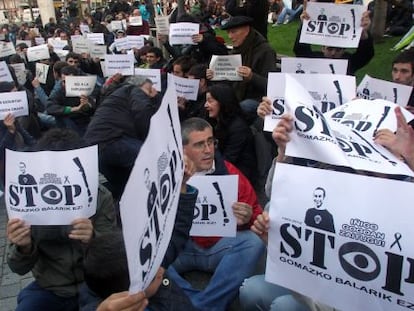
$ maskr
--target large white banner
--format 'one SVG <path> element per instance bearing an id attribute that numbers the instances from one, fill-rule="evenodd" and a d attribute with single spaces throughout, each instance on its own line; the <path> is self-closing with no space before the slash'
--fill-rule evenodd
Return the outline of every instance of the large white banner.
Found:
<path id="1" fill-rule="evenodd" d="M 311 19 L 307 20 L 304 20 L 302 26 L 300 40 L 301 43 L 316 44 L 333 47 L 356 48 L 359 43 L 362 31 L 361 20 L 364 9 L 363 5 L 341 5 L 329 3 L 309 2 L 307 5 L 306 10 Z"/>
<path id="2" fill-rule="evenodd" d="M 350 101 L 356 97 L 356 82 L 354 76 L 323 74 L 296 74 L 289 77 L 295 79 L 311 96 L 312 100 L 304 103 L 315 106 L 323 113 Z M 285 100 L 285 78 L 286 74 L 280 73 L 269 73 L 268 80 L 268 96 L 271 100 L 273 104 L 273 111 L 271 115 L 265 117 L 264 131 L 272 131 L 278 122 L 281 116 L 286 113 Z"/>
<path id="3" fill-rule="evenodd" d="M 199 27 L 200 27 L 198 23 L 193 23 L 181 22 L 179 23 L 172 23 L 170 24 L 169 33 L 169 43 L 172 45 L 180 45 L 182 44 L 197 45 L 197 43 L 193 43 L 192 36 L 199 33 Z"/>
<path id="4" fill-rule="evenodd" d="M 358 87 L 357 90 L 358 97 L 365 99 L 384 99 L 405 107 L 408 103 L 413 87 L 401 84 L 383 80 L 370 77 L 369 75 L 365 75 Z"/>
<path id="5" fill-rule="evenodd" d="M 27 116 L 29 112 L 28 109 L 28 100 L 27 96 L 26 91 L 19 91 L 15 92 L 11 92 L 1 93 L 0 100 L 0 120 L 3 120 L 7 114 L 12 113 L 15 117 L 22 116 Z"/>
<path id="6" fill-rule="evenodd" d="M 18 152 L 6 150 L 6 173 L 5 196 L 7 209 L 9 218 L 20 218 L 32 225 L 67 225 L 77 218 L 88 218 L 95 214 L 97 201 L 98 185 L 98 156 L 97 145 L 86 148 L 64 151 Z"/>
<path id="7" fill-rule="evenodd" d="M 285 103 L 287 110 L 293 117 L 294 128 L 290 136 L 290 141 L 286 148 L 286 155 L 291 156 L 315 160 L 330 164 L 383 173 L 388 174 L 398 174 L 410 176 L 414 176 L 414 173 L 403 163 L 385 148 L 375 143 L 372 137 L 368 139 L 358 131 L 339 123 L 324 116 L 317 107 L 308 104 L 313 100 L 308 92 L 294 79 L 290 75 L 286 75 L 286 84 Z"/>
<path id="8" fill-rule="evenodd" d="M 187 182 L 199 190 L 197 201 L 194 214 L 193 224 L 190 233 L 191 236 L 227 236 L 232 237 L 236 236 L 237 226 L 237 221 L 233 213 L 232 206 L 238 199 L 238 175 L 229 175 L 223 176 L 214 175 L 210 176 L 194 176 Z"/>
<path id="9" fill-rule="evenodd" d="M 412 239 L 414 232 L 410 215 L 409 206 L 414 199 L 414 187 L 413 183 L 305 167 L 278 163 L 275 172 L 270 209 L 270 224 L 266 276 L 266 280 L 283 286 L 327 304 L 339 310 L 389 311 L 410 309 L 414 302 L 413 290 L 414 276 L 413 272 L 414 254 Z"/>
<path id="10" fill-rule="evenodd" d="M 106 76 L 111 76 L 115 74 L 119 73 L 125 76 L 132 75 L 134 75 L 134 59 L 135 61 L 134 55 L 128 54 L 107 54 L 105 57 L 105 70 Z"/>
<path id="11" fill-rule="evenodd" d="M 348 60 L 346 59 L 338 59 L 316 58 L 308 58 L 286 57 L 281 57 L 281 72 L 286 73 L 293 73 L 302 74 L 307 73 L 314 74 L 318 73 L 323 74 L 340 74 L 345 75 L 347 74 Z"/>
<path id="12" fill-rule="evenodd" d="M 164 96 L 161 106 L 152 118 L 148 135 L 139 153 L 120 202 L 120 209 L 130 277 L 130 292 L 135 293 L 146 288 L 153 279 L 164 257 L 173 230 L 183 175 L 183 155 L 177 104 L 177 96 L 174 89 L 170 87 Z M 164 126 L 160 132 L 160 125 Z"/>
<path id="13" fill-rule="evenodd" d="M 237 54 L 235 55 L 213 55 L 210 62 L 209 67 L 211 69 L 214 71 L 214 76 L 212 80 L 213 81 L 227 80 L 232 81 L 243 81 L 242 77 L 237 73 L 237 70 L 242 64 L 241 54 Z"/>

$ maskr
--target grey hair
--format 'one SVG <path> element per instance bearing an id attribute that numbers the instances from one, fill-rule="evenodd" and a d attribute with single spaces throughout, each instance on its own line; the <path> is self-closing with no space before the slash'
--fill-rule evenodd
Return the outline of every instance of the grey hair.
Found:
<path id="1" fill-rule="evenodd" d="M 186 120 L 181 123 L 181 129 L 182 141 L 183 145 L 187 145 L 189 142 L 189 136 L 192 132 L 197 131 L 203 131 L 207 128 L 213 129 L 212 128 L 212 126 L 205 120 L 201 118 L 194 117 Z"/>
<path id="2" fill-rule="evenodd" d="M 129 84 L 135 85 L 137 86 L 141 86 L 146 83 L 148 82 L 152 84 L 154 83 L 149 79 L 145 77 L 136 75 L 138 76 L 131 76 L 127 78 L 126 82 Z"/>

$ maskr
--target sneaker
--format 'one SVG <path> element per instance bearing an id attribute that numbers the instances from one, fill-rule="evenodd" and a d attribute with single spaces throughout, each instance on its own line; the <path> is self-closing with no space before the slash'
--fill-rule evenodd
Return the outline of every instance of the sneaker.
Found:
<path id="1" fill-rule="evenodd" d="M 283 24 L 288 24 L 289 23 L 289 19 L 286 19 Z"/>
<path id="2" fill-rule="evenodd" d="M 276 27 L 280 25 L 281 24 L 275 23 L 271 26 L 274 27 Z"/>

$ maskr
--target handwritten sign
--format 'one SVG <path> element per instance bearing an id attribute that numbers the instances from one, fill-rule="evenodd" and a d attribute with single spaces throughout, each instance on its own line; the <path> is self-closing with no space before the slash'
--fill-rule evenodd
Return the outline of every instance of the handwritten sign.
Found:
<path id="1" fill-rule="evenodd" d="M 95 87 L 96 83 L 97 76 L 95 75 L 90 75 L 86 76 L 66 76 L 65 81 L 65 93 L 67 97 L 78 97 L 82 95 L 86 95 L 87 96 L 91 95 Z"/>
<path id="2" fill-rule="evenodd" d="M 169 35 L 169 43 L 172 45 L 178 45 L 182 44 L 197 45 L 197 43 L 193 43 L 192 36 L 199 33 L 199 31 L 200 27 L 198 23 L 172 23 L 170 24 Z"/>
<path id="3" fill-rule="evenodd" d="M 26 91 L 19 91 L 17 92 L 9 92 L 1 93 L 0 100 L 0 120 L 3 120 L 7 114 L 12 113 L 15 117 L 22 116 L 28 116 L 28 100 L 27 96 Z"/>
<path id="4" fill-rule="evenodd" d="M 209 68 L 214 71 L 214 76 L 212 80 L 215 81 L 225 80 L 234 81 L 242 81 L 242 76 L 238 75 L 237 70 L 242 64 L 241 54 L 237 54 L 235 55 L 213 55 L 210 62 Z"/>

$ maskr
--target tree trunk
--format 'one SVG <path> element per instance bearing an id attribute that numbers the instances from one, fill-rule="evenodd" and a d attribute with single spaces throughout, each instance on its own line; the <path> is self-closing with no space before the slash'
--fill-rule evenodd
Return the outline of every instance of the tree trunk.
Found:
<path id="1" fill-rule="evenodd" d="M 383 39 L 383 34 L 384 36 L 386 18 L 387 8 L 387 2 L 384 0 L 375 0 L 374 13 L 371 30 L 373 36 L 374 42 L 381 42 Z"/>

